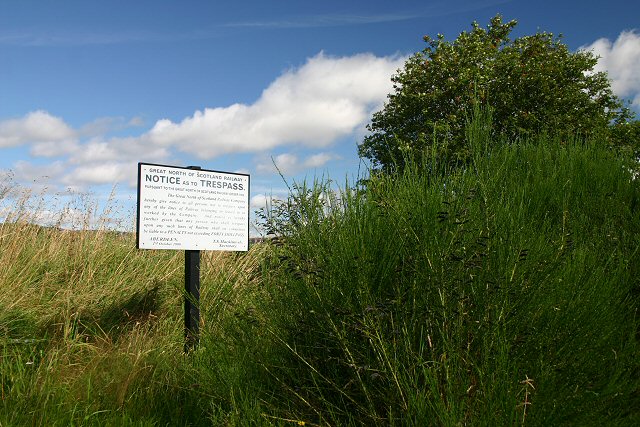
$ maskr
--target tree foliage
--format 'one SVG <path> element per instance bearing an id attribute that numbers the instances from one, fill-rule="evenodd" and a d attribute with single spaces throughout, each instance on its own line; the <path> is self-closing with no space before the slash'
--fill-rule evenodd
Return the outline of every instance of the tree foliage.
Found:
<path id="1" fill-rule="evenodd" d="M 545 31 L 511 40 L 509 36 L 517 21 L 504 22 L 497 14 L 484 29 L 475 21 L 471 31 L 461 33 L 454 42 L 446 41 L 441 33 L 434 39 L 425 35 L 426 48 L 408 59 L 403 69 L 393 77 L 394 89 L 383 109 L 373 115 L 368 135 L 359 147 L 359 156 L 372 160 L 375 166 L 387 171 L 402 167 L 403 160 L 408 155 L 419 158 L 427 153 L 441 157 L 451 164 L 463 161 L 470 153 L 465 141 L 465 127 L 476 103 L 489 106 L 492 112 L 494 137 L 509 141 L 528 136 L 540 134 L 566 139 L 577 137 L 587 138 L 595 135 L 621 135 L 609 131 L 614 124 L 627 123 L 633 115 L 613 93 L 606 73 L 593 71 L 598 59 L 589 51 L 571 52 L 559 37 Z"/>

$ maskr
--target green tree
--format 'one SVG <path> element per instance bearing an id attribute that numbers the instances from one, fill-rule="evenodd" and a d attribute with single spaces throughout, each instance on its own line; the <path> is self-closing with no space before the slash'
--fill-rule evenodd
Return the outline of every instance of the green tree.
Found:
<path id="1" fill-rule="evenodd" d="M 493 136 L 508 141 L 527 136 L 541 134 L 567 139 L 577 136 L 587 138 L 597 134 L 611 136 L 610 128 L 615 124 L 625 123 L 633 118 L 632 114 L 612 92 L 607 73 L 592 71 L 598 60 L 593 53 L 585 51 L 571 52 L 559 37 L 545 31 L 511 40 L 509 36 L 516 24 L 515 20 L 504 23 L 501 16 L 497 14 L 484 29 L 474 21 L 471 32 L 462 32 L 454 42 L 448 42 L 441 33 L 434 39 L 425 35 L 426 48 L 408 59 L 403 70 L 393 77 L 394 89 L 383 109 L 374 114 L 369 129 L 370 133 L 359 146 L 359 155 L 372 161 L 375 167 L 387 172 L 401 167 L 407 155 L 419 160 L 425 155 L 435 155 L 449 163 L 457 164 L 465 160 L 470 152 L 465 141 L 465 127 L 476 103 L 490 107 L 492 114 Z"/>
<path id="2" fill-rule="evenodd" d="M 609 137 L 610 141 L 615 144 L 624 152 L 636 161 L 636 167 L 640 169 L 640 121 L 636 120 L 631 121 L 618 122 L 611 125 Z"/>

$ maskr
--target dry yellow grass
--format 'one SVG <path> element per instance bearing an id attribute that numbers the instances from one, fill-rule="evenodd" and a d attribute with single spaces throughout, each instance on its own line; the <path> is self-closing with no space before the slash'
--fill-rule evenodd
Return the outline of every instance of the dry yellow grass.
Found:
<path id="1" fill-rule="evenodd" d="M 182 251 L 137 250 L 134 233 L 109 230 L 107 221 L 95 216 L 95 210 L 87 209 L 84 218 L 76 216 L 76 229 L 62 229 L 64 211 L 51 226 L 38 225 L 45 202 L 17 188 L 2 188 L 0 192 L 0 206 L 4 206 L 4 221 L 0 221 L 0 367 L 2 402 L 19 406 L 18 401 L 36 396 L 40 405 L 74 405 L 82 401 L 87 410 L 118 410 L 155 387 L 176 387 L 164 369 L 183 363 L 183 319 L 184 255 Z M 201 252 L 201 305 L 203 334 L 219 327 L 216 319 L 243 304 L 243 297 L 258 289 L 258 270 L 264 247 L 257 246 L 248 254 Z M 45 421 L 34 414 L 30 420 L 37 424 Z"/>

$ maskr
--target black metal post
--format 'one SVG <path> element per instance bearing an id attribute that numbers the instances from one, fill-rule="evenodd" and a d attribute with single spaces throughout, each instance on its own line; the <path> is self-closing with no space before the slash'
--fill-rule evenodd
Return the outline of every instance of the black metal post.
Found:
<path id="1" fill-rule="evenodd" d="M 185 333 L 185 354 L 197 347 L 199 342 L 199 330 L 200 314 L 199 310 L 200 288 L 200 250 L 185 250 L 185 296 L 184 311 Z M 202 169 L 197 166 L 190 166 L 189 169 Z"/>
<path id="2" fill-rule="evenodd" d="M 185 330 L 185 353 L 197 347 L 199 340 L 199 330 L 200 314 L 199 309 L 200 287 L 200 250 L 185 250 L 185 299 L 184 308 Z"/>

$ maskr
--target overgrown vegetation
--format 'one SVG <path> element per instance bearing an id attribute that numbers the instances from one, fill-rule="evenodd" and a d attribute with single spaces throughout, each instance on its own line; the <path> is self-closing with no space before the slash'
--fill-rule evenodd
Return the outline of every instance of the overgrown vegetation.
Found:
<path id="1" fill-rule="evenodd" d="M 0 425 L 602 425 L 640 425 L 640 332 L 637 315 L 640 292 L 640 188 L 626 159 L 598 144 L 540 139 L 513 145 L 493 144 L 488 121 L 476 120 L 466 130 L 473 155 L 467 166 L 449 170 L 433 158 L 428 171 L 408 161 L 401 175 L 375 177 L 364 187 L 346 185 L 339 193 L 326 182 L 297 185 L 290 201 L 267 216 L 282 237 L 253 247 L 247 254 L 205 253 L 202 277 L 202 338 L 199 350 L 182 355 L 182 253 L 135 250 L 134 236 L 99 230 L 64 231 L 36 226 L 20 219 L 0 225 Z"/>

